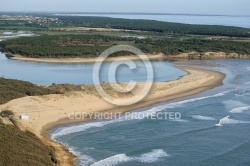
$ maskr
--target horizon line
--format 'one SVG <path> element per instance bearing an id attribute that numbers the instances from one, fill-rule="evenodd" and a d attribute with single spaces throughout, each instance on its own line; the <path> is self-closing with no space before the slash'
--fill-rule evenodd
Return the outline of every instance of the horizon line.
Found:
<path id="1" fill-rule="evenodd" d="M 64 11 L 0 11 L 0 13 L 42 13 L 59 14 L 102 14 L 119 15 L 117 14 L 124 15 L 179 15 L 198 16 L 226 16 L 237 17 L 241 17 L 246 16 L 244 17 L 249 17 L 250 15 L 246 14 L 247 15 L 239 14 L 241 15 L 233 14 L 208 14 L 190 13 L 170 13 L 146 12 L 82 12 Z"/>

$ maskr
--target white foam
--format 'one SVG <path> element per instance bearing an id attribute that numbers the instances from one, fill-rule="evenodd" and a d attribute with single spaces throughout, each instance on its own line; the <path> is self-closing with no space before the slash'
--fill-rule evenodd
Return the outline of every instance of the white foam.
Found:
<path id="1" fill-rule="evenodd" d="M 197 101 L 198 101 L 210 98 L 219 97 L 223 96 L 231 91 L 225 91 L 227 92 L 222 92 L 214 95 L 208 96 L 197 98 L 190 99 L 177 102 L 164 105 L 166 109 L 167 108 L 173 108 L 180 107 L 185 104 L 190 103 Z"/>
<path id="2" fill-rule="evenodd" d="M 133 161 L 138 161 L 144 163 L 152 163 L 157 161 L 161 158 L 170 156 L 164 150 L 160 149 L 155 149 L 148 153 L 143 154 L 137 157 L 129 156 L 128 156 L 125 154 L 118 154 L 107 158 L 94 163 L 90 166 L 113 166 L 122 163 Z"/>
<path id="3" fill-rule="evenodd" d="M 82 166 L 89 166 L 90 164 L 95 162 L 95 160 L 89 156 L 84 154 L 82 154 L 75 149 L 77 148 L 68 145 L 67 143 L 61 142 L 64 146 L 66 146 L 69 151 L 73 154 L 77 156 L 78 156 L 79 160 L 79 164 Z"/>
<path id="4" fill-rule="evenodd" d="M 193 115 L 192 117 L 193 119 L 202 120 L 208 120 L 206 121 L 217 120 L 215 118 L 206 116 L 198 115 Z"/>
<path id="5" fill-rule="evenodd" d="M 52 133 L 52 137 L 50 138 L 55 139 L 60 136 L 68 135 L 74 133 L 85 131 L 91 128 L 99 128 L 104 126 L 110 124 L 114 123 L 118 121 L 122 121 L 122 119 L 117 119 L 113 120 L 100 122 L 96 122 L 86 123 L 79 125 L 67 127 L 57 129 L 56 131 Z"/>
<path id="6" fill-rule="evenodd" d="M 183 119 L 172 119 L 171 121 L 183 123 L 188 123 L 190 121 Z"/>
<path id="7" fill-rule="evenodd" d="M 77 157 L 79 158 L 79 164 L 82 166 L 88 166 L 93 163 L 95 162 L 95 160 L 89 156 L 85 155 L 81 155 Z"/>
<path id="8" fill-rule="evenodd" d="M 220 93 L 210 96 L 203 97 L 191 99 L 177 102 L 154 107 L 148 110 L 143 111 L 139 112 L 141 116 L 143 114 L 146 116 L 142 117 L 134 118 L 137 116 L 132 116 L 133 114 L 130 114 L 131 116 L 121 117 L 120 119 L 115 119 L 107 121 L 98 122 L 94 122 L 86 123 L 78 125 L 67 127 L 60 128 L 53 132 L 51 138 L 54 140 L 58 137 L 71 134 L 73 133 L 82 132 L 92 128 L 100 128 L 110 124 L 117 123 L 124 121 L 131 120 L 140 120 L 152 115 L 155 113 L 162 111 L 165 109 L 180 107 L 185 104 L 209 98 L 224 96 L 224 95 L 229 92 L 224 92 Z M 189 122 L 186 120 L 179 119 L 174 121 L 181 122 Z"/>
<path id="9" fill-rule="evenodd" d="M 112 166 L 116 165 L 120 163 L 127 162 L 131 160 L 132 160 L 132 159 L 124 154 L 117 154 L 119 155 L 115 155 L 105 159 L 99 161 L 91 165 L 92 166 Z"/>
<path id="10" fill-rule="evenodd" d="M 247 85 L 248 86 L 244 86 L 244 85 L 237 89 L 241 91 L 237 93 L 234 95 L 237 97 L 245 96 L 249 96 L 250 95 L 250 91 L 248 83 L 249 84 L 250 84 L 250 82 L 248 82 L 243 84 Z"/>
<path id="11" fill-rule="evenodd" d="M 230 111 L 230 113 L 244 113 L 242 112 L 246 111 L 250 109 L 250 106 L 245 106 L 247 107 L 241 107 L 235 108 Z"/>
<path id="12" fill-rule="evenodd" d="M 143 116 L 136 116 L 136 112 L 135 112 L 132 114 L 126 114 L 126 116 L 123 116 L 118 119 L 109 120 L 109 121 L 94 122 L 86 123 L 78 125 L 66 127 L 63 127 L 58 129 L 52 133 L 52 137 L 50 137 L 54 140 L 58 137 L 71 134 L 73 133 L 82 132 L 92 128 L 100 128 L 110 124 L 116 123 L 124 121 L 133 120 L 141 120 L 153 115 L 158 112 L 163 111 L 167 106 L 165 105 L 163 106 L 157 106 L 145 111 L 138 112 L 138 115 L 145 115 Z M 173 107 L 171 106 L 170 106 L 168 107 Z"/>
<path id="13" fill-rule="evenodd" d="M 166 107 L 162 106 L 157 106 L 145 111 L 138 112 L 138 117 L 137 115 L 136 117 L 136 112 L 127 114 L 124 116 L 120 117 L 120 118 L 107 121 L 94 122 L 86 123 L 78 125 L 66 127 L 63 127 L 58 129 L 52 133 L 52 137 L 50 137 L 54 140 L 58 137 L 71 134 L 73 133 L 82 132 L 92 128 L 100 128 L 110 124 L 117 123 L 130 120 L 141 120 L 153 115 L 158 112 L 162 111 Z M 143 116 L 139 116 L 140 115 L 145 115 Z"/>
<path id="14" fill-rule="evenodd" d="M 156 160 L 160 160 L 158 159 L 162 157 L 167 157 L 169 156 L 164 150 L 160 149 L 154 149 L 156 150 L 152 150 L 151 152 L 143 154 L 139 157 L 136 157 L 135 159 L 141 162 L 146 163 L 152 163 L 158 161 Z"/>
<path id="15" fill-rule="evenodd" d="M 246 104 L 239 101 L 233 100 L 229 100 L 222 102 L 224 103 L 226 108 L 229 110 L 231 110 L 239 107 L 243 107 L 248 106 Z"/>
<path id="16" fill-rule="evenodd" d="M 235 94 L 236 97 L 241 97 L 245 95 Z"/>
<path id="17" fill-rule="evenodd" d="M 116 123 L 124 121 L 133 120 L 141 120 L 148 117 L 148 116 L 152 116 L 155 113 L 162 111 L 167 107 L 164 106 L 159 106 L 143 111 L 137 113 L 145 116 L 136 116 L 136 112 L 135 112 L 132 114 L 130 113 L 125 116 L 120 117 L 120 118 L 107 121 L 95 122 L 86 123 L 78 125 L 66 127 L 63 127 L 58 129 L 52 133 L 52 137 L 50 137 L 54 140 L 58 137 L 71 134 L 73 133 L 82 132 L 92 128 L 100 128 L 110 124 Z"/>
<path id="18" fill-rule="evenodd" d="M 250 123 L 250 121 L 244 121 L 238 120 L 230 119 L 230 116 L 229 116 L 222 118 L 219 122 L 219 123 L 215 125 L 219 127 L 220 127 L 227 124 L 246 124 Z"/>

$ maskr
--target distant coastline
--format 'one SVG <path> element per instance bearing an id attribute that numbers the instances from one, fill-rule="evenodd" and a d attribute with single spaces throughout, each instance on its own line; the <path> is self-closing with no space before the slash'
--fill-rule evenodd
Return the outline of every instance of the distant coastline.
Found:
<path id="1" fill-rule="evenodd" d="M 114 18 L 135 19 L 139 19 L 154 20 L 168 22 L 184 23 L 189 24 L 215 25 L 234 26 L 239 27 L 250 28 L 250 23 L 245 22 L 249 19 L 250 15 L 240 15 L 220 14 L 202 14 L 174 13 L 141 13 L 133 12 L 129 13 L 115 12 L 58 12 L 54 13 L 50 13 L 56 16 L 90 16 L 109 17 Z M 240 19 L 238 18 L 243 18 L 243 20 L 241 23 L 237 23 L 231 20 L 236 19 Z M 201 18 L 204 17 L 213 17 L 214 19 L 213 21 L 209 21 L 206 19 Z M 189 19 L 181 19 L 181 17 L 189 17 Z M 191 18 L 198 18 L 198 23 L 197 20 Z M 170 18 L 175 16 L 175 19 Z M 217 20 L 214 18 L 218 18 Z M 132 18 L 130 17 L 133 16 Z M 149 17 L 152 16 L 154 17 Z"/>
<path id="2" fill-rule="evenodd" d="M 184 13 L 156 13 L 140 12 L 55 12 L 51 12 L 51 14 L 58 15 L 66 15 L 70 14 L 74 15 L 87 14 L 98 14 L 107 15 L 105 14 L 112 15 L 169 15 L 186 16 L 219 16 L 226 17 L 224 16 L 233 17 L 250 17 L 249 15 L 238 15 L 222 14 L 206 14 Z"/>

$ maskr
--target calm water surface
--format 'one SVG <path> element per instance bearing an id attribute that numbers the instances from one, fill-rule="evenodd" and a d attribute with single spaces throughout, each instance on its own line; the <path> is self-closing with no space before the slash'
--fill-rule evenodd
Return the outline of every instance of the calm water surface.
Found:
<path id="1" fill-rule="evenodd" d="M 36 84 L 49 85 L 53 83 L 57 83 L 86 84 L 93 84 L 93 73 L 94 63 L 76 64 L 63 64 L 28 62 L 13 60 L 8 59 L 4 54 L 0 53 L 0 76 L 7 78 L 17 79 L 22 80 L 28 81 Z M 179 69 L 175 68 L 173 64 L 167 61 L 151 61 L 155 72 L 154 75 L 154 81 L 166 81 L 178 79 L 180 77 L 187 74 L 187 73 Z M 144 63 L 140 61 L 135 61 L 137 69 L 130 70 L 127 65 L 120 65 L 117 69 L 116 74 L 116 78 L 118 82 L 129 82 L 130 80 L 139 81 L 143 82 L 147 80 L 147 72 Z M 113 62 L 105 62 L 102 66 L 100 72 L 100 78 L 101 82 L 109 82 L 108 72 L 110 66 Z"/>

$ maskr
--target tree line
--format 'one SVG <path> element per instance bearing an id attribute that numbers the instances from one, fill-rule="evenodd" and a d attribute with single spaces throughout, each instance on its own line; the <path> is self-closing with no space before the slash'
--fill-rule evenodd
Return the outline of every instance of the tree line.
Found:
<path id="1" fill-rule="evenodd" d="M 57 16 L 64 24 L 68 26 L 80 26 L 98 28 L 113 28 L 117 29 L 136 30 L 148 31 L 164 33 L 175 34 L 186 34 L 207 35 L 226 36 L 235 37 L 250 37 L 250 29 L 245 28 L 233 27 L 229 26 L 209 25 L 196 25 L 188 24 L 174 23 L 151 20 L 131 19 L 112 18 L 104 17 L 79 16 Z"/>
<path id="2" fill-rule="evenodd" d="M 240 54 L 250 54 L 250 43 L 248 42 L 233 41 L 223 40 L 211 40 L 203 38 L 189 38 L 185 39 L 177 38 L 171 38 L 157 39 L 153 38 L 139 39 L 130 37 L 126 38 L 113 36 L 93 35 L 41 35 L 43 36 L 29 37 L 25 37 L 3 41 L 0 44 L 1 51 L 8 52 L 15 54 L 19 54 L 28 57 L 34 57 L 38 58 L 43 57 L 83 57 L 87 58 L 96 57 L 100 55 L 103 51 L 110 47 L 114 45 L 123 44 L 128 44 L 137 47 L 146 53 L 151 54 L 162 53 L 168 55 L 175 55 L 180 53 L 191 52 L 193 51 L 201 53 L 210 51 L 215 52 L 237 53 Z M 126 53 L 123 52 L 112 55 L 114 56 L 125 55 Z"/>

